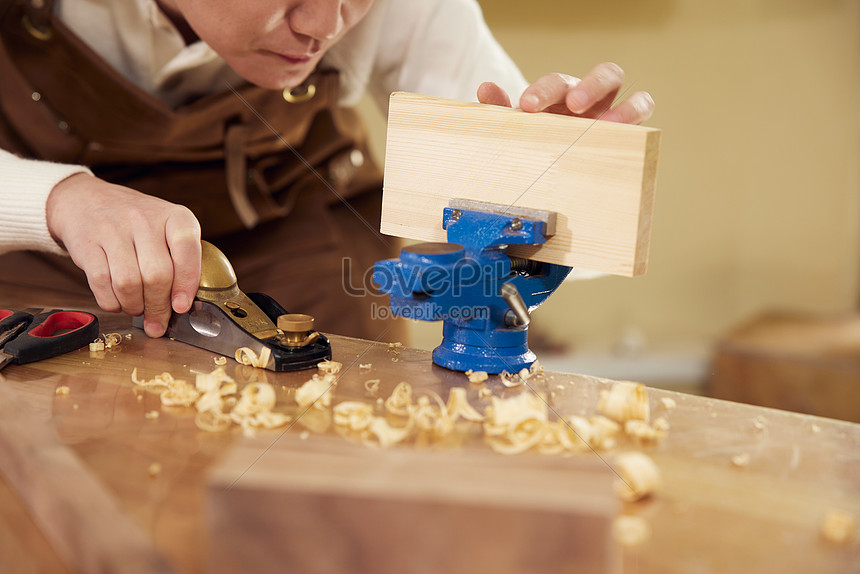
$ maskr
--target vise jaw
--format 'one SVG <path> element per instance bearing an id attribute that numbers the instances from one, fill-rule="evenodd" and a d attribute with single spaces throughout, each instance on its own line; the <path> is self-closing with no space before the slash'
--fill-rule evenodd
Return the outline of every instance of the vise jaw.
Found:
<path id="1" fill-rule="evenodd" d="M 391 313 L 409 318 L 428 321 L 443 320 L 443 341 L 433 352 L 433 361 L 440 366 L 459 371 L 516 372 L 531 365 L 537 357 L 528 348 L 527 338 L 531 312 L 547 299 L 571 271 L 570 267 L 514 257 L 507 254 L 507 246 L 517 244 L 540 245 L 555 232 L 556 212 L 519 208 L 483 202 L 455 199 L 443 211 L 442 226 L 447 232 L 448 243 L 422 243 L 404 247 L 399 258 L 380 261 L 375 264 L 373 279 L 381 292 L 389 294 Z"/>

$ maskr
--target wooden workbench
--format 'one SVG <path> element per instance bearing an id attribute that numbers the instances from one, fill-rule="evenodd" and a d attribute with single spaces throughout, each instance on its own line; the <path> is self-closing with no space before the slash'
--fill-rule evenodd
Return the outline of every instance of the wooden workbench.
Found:
<path id="1" fill-rule="evenodd" d="M 83 350 L 31 365 L 6 367 L 0 386 L 0 572 L 205 572 L 215 544 L 206 512 L 208 477 L 240 448 L 250 448 L 239 432 L 207 433 L 195 428 L 190 409 L 161 407 L 158 395 L 136 389 L 129 378 L 134 366 L 147 378 L 167 370 L 181 379 L 214 369 L 214 354 L 166 339 L 152 340 L 131 327 L 129 318 L 101 313 L 102 332 L 132 333 L 133 337 L 98 358 Z M 820 526 L 827 511 L 838 508 L 860 518 L 860 425 L 652 389 L 648 390 L 653 414 L 665 416 L 671 425 L 668 436 L 655 446 L 643 448 L 658 463 L 664 482 L 656 497 L 620 506 L 619 512 L 646 517 L 652 531 L 649 539 L 639 546 L 622 550 L 618 568 L 624 572 L 860 572 L 860 544 L 832 545 L 820 539 Z M 432 365 L 426 352 L 403 348 L 393 362 L 387 345 L 332 336 L 335 359 L 344 363 L 345 371 L 333 399 L 361 397 L 366 378 L 379 378 L 382 397 L 403 379 L 446 396 L 450 386 L 470 386 L 463 376 Z M 611 382 L 578 375 L 549 373 L 544 384 L 554 410 L 561 414 L 594 414 L 599 392 Z M 0 282 L 0 305 L 18 308 L 51 306 L 84 309 L 92 303 L 64 298 L 62 294 L 33 292 Z M 270 373 L 230 363 L 228 370 L 240 383 L 264 378 L 287 396 L 308 378 L 308 373 Z M 534 456 L 534 487 L 539 489 L 557 461 Z M 304 449 L 333 440 L 332 436 L 305 433 Z M 263 444 L 275 444 L 283 431 L 257 436 Z M 733 466 L 732 456 L 749 454 L 748 466 Z M 666 411 L 659 400 L 668 396 L 678 405 Z M 371 373 L 359 372 L 358 363 L 372 363 Z M 147 469 L 159 462 L 162 470 L 153 478 Z M 485 405 L 470 390 L 470 399 L 477 408 Z M 59 386 L 69 387 L 68 397 L 55 393 Z M 499 393 L 500 383 L 491 378 L 488 385 Z M 155 420 L 144 416 L 153 409 L 161 413 Z M 479 440 L 462 447 L 482 449 Z M 289 432 L 294 434 L 309 430 L 298 425 Z M 373 456 L 388 456 L 385 451 L 374 451 Z"/>

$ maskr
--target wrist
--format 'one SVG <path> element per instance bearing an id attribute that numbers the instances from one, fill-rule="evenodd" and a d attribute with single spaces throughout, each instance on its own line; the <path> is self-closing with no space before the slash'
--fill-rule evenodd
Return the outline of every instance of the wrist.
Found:
<path id="1" fill-rule="evenodd" d="M 68 213 L 69 200 L 75 201 L 76 192 L 91 182 L 96 177 L 84 172 L 80 172 L 71 175 L 55 184 L 48 196 L 46 203 L 46 222 L 49 233 L 56 243 L 65 249 L 62 239 L 63 231 L 62 223 L 64 214 Z"/>

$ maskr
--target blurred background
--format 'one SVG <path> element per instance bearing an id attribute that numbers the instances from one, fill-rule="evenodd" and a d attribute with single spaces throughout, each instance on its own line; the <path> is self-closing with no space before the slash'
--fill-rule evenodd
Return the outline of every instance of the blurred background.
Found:
<path id="1" fill-rule="evenodd" d="M 726 0 L 714 3 L 689 0 L 620 0 L 610 3 L 545 0 L 480 0 L 487 23 L 530 81 L 551 70 L 581 75 L 601 61 L 616 61 L 626 72 L 627 86 L 652 93 L 657 108 L 648 125 L 663 129 L 657 183 L 657 196 L 648 274 L 637 278 L 610 277 L 566 283 L 534 315 L 529 341 L 543 364 L 553 369 L 642 382 L 689 392 L 714 394 L 715 360 L 728 344 L 756 332 L 772 313 L 796 315 L 799 334 L 775 336 L 793 340 L 793 352 L 804 354 L 804 322 L 813 321 L 818 329 L 835 320 L 841 357 L 853 341 L 860 357 L 860 324 L 852 322 L 860 291 L 860 4 L 855 0 Z M 440 323 L 412 324 L 410 345 L 432 349 L 441 339 Z M 384 120 L 368 108 L 375 154 L 384 156 Z M 860 394 L 860 369 L 855 364 L 855 390 Z"/>

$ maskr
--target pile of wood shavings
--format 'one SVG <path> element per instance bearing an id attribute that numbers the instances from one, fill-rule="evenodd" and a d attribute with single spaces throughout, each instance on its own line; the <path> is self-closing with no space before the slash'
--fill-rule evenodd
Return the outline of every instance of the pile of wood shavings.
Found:
<path id="1" fill-rule="evenodd" d="M 137 368 L 132 373 L 132 382 L 139 386 L 158 390 L 163 406 L 194 406 L 196 410 L 195 423 L 198 428 L 211 432 L 217 432 L 229 429 L 233 423 L 238 424 L 246 435 L 253 435 L 257 429 L 273 429 L 285 426 L 293 419 L 289 415 L 272 411 L 276 403 L 275 391 L 273 386 L 267 383 L 249 383 L 239 394 L 237 384 L 225 371 L 221 366 L 207 374 L 197 374 L 194 386 L 183 380 L 177 379 L 165 372 L 149 380 L 137 379 Z"/>

